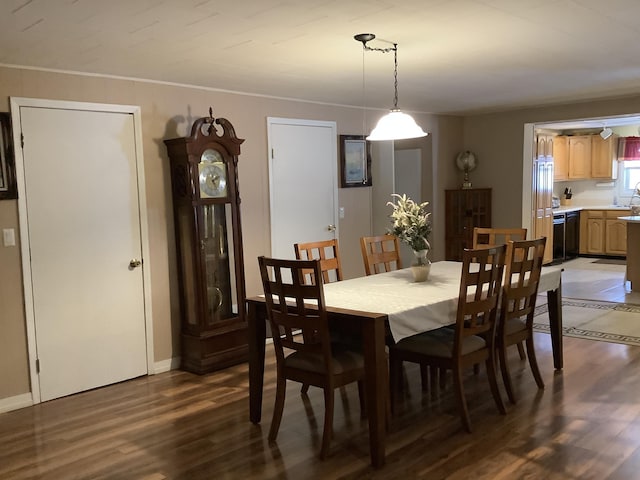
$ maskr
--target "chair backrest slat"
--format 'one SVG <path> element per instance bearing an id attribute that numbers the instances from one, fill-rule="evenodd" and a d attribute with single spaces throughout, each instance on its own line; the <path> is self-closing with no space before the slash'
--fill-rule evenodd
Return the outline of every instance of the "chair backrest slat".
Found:
<path id="1" fill-rule="evenodd" d="M 294 244 L 295 255 L 297 259 L 304 260 L 319 259 L 321 264 L 322 279 L 324 283 L 329 283 L 343 280 L 339 248 L 337 239 L 330 239 L 332 240 L 319 241 Z M 305 283 L 315 283 L 315 279 L 311 275 L 312 271 L 305 271 L 303 277 Z"/>
<path id="2" fill-rule="evenodd" d="M 284 361 L 284 349 L 318 353 L 323 355 L 325 367 L 329 370 L 331 359 L 331 344 L 322 282 L 310 284 L 304 284 L 304 272 L 309 272 L 315 278 L 321 278 L 321 260 L 290 260 L 276 259 L 260 256 L 258 259 L 267 309 L 267 314 L 272 332 L 276 358 L 279 363 Z"/>
<path id="3" fill-rule="evenodd" d="M 463 338 L 473 335 L 483 335 L 491 345 L 496 331 L 495 330 L 498 301 L 501 292 L 506 253 L 506 245 L 474 250 L 464 250 L 462 261 L 462 270 L 456 322 L 456 339 L 454 343 L 454 355 L 461 350 Z"/>
<path id="4" fill-rule="evenodd" d="M 546 237 L 526 241 L 510 241 L 507 246 L 505 276 L 501 306 L 501 315 L 499 329 L 499 335 L 504 334 L 504 326 L 508 320 L 526 317 L 527 324 L 532 324 L 534 315 L 546 242 Z"/>
<path id="5" fill-rule="evenodd" d="M 361 249 L 366 275 L 371 275 L 401 269 L 402 265 L 399 252 L 399 242 L 397 237 L 393 235 L 379 235 L 381 236 L 363 237 L 360 238 Z"/>

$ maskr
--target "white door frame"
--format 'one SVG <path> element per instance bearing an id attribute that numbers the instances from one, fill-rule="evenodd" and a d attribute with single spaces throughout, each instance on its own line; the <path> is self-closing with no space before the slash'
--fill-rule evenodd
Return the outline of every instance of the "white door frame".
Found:
<path id="1" fill-rule="evenodd" d="M 143 260 L 150 258 L 147 213 L 142 146 L 141 111 L 139 106 L 103 104 L 14 97 L 10 97 L 12 124 L 15 149 L 15 164 L 18 193 L 18 206 L 21 254 L 25 303 L 26 324 L 31 390 L 32 401 L 35 405 L 41 401 L 40 389 L 36 365 L 37 355 L 34 308 L 32 286 L 32 275 L 29 251 L 29 236 L 27 216 L 27 206 L 23 151 L 21 147 L 21 124 L 20 107 L 26 107 L 124 113 L 133 114 L 136 165 L 138 188 L 138 203 L 140 216 L 141 247 Z M 151 300 L 151 281 L 149 264 L 142 271 L 143 279 L 145 328 L 147 352 L 147 374 L 154 374 L 154 363 Z"/>
<path id="2" fill-rule="evenodd" d="M 271 227 L 271 219 L 273 216 L 272 210 L 274 203 L 274 192 L 276 187 L 273 183 L 272 173 L 273 169 L 272 165 L 273 159 L 272 152 L 273 146 L 271 136 L 271 125 L 279 124 L 284 125 L 312 126 L 330 128 L 332 133 L 333 143 L 331 164 L 332 168 L 334 207 L 334 226 L 335 224 L 334 238 L 339 238 L 339 228 L 338 213 L 339 205 L 338 188 L 337 165 L 337 126 L 335 121 L 325 121 L 283 118 L 273 117 L 267 117 L 268 151 L 268 163 L 269 167 L 268 172 L 269 177 L 270 217 L 270 230 L 271 252 L 274 244 L 274 233 Z"/>

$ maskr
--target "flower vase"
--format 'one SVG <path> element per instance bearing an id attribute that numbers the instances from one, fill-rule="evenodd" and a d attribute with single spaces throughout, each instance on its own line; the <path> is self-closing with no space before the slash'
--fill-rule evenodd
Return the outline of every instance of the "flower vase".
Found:
<path id="1" fill-rule="evenodd" d="M 430 273 L 431 263 L 428 257 L 429 249 L 423 249 L 425 250 L 414 251 L 415 258 L 415 262 L 411 266 L 412 271 L 415 282 L 422 282 L 427 281 Z"/>

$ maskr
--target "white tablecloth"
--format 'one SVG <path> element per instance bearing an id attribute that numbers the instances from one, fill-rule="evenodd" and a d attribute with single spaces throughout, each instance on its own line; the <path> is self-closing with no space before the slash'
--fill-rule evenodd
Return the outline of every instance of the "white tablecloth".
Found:
<path id="1" fill-rule="evenodd" d="M 462 264 L 458 262 L 433 262 L 429 278 L 426 282 L 414 283 L 411 268 L 337 282 L 324 285 L 326 306 L 386 314 L 389 318 L 389 326 L 395 342 L 407 337 L 419 333 L 455 323 Z M 560 282 L 562 269 L 558 267 L 543 267 L 539 292 L 556 289 Z"/>

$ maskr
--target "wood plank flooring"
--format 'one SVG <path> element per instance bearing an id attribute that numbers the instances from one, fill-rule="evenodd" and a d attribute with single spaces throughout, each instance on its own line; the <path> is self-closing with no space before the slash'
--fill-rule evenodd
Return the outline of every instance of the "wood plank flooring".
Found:
<path id="1" fill-rule="evenodd" d="M 283 421 L 276 445 L 269 446 L 266 440 L 275 394 L 275 367 L 273 355 L 268 354 L 262 426 L 252 425 L 248 420 L 248 373 L 246 364 L 204 376 L 175 371 L 117 384 L 0 415 L 0 479 L 252 479 L 368 478 L 467 479 L 636 479 L 640 465 L 640 374 L 640 348 L 565 337 L 565 370 L 553 371 L 549 335 L 536 334 L 538 357 L 546 388 L 539 392 L 526 362 L 521 362 L 514 350 L 512 357 L 518 405 L 509 407 L 507 416 L 498 415 L 483 374 L 466 376 L 465 384 L 474 434 L 462 430 L 450 388 L 422 393 L 417 367 L 406 365 L 407 389 L 391 424 L 387 444 L 387 466 L 374 471 L 369 463 L 367 423 L 360 418 L 356 385 L 336 392 L 335 434 L 328 460 L 318 460 L 322 426 L 323 404 L 321 391 L 312 387 L 307 398 L 301 395 L 297 384 L 289 383 Z"/>

